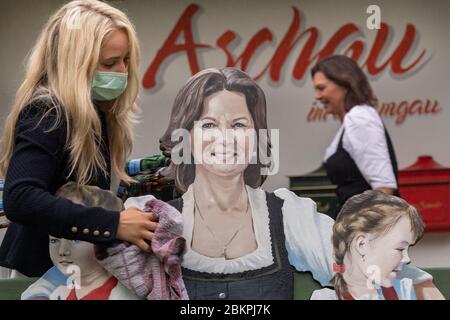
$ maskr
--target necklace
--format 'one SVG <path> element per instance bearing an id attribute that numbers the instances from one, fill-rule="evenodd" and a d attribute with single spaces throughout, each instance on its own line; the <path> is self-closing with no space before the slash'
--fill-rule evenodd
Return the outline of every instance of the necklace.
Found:
<path id="1" fill-rule="evenodd" d="M 228 247 L 236 237 L 243 227 L 244 225 L 245 219 L 244 219 L 246 214 L 249 210 L 249 201 L 247 198 L 247 207 L 241 219 L 241 222 L 236 230 L 228 242 L 224 243 L 218 239 L 218 238 L 215 234 L 212 229 L 206 221 L 200 210 L 194 195 L 195 211 L 198 212 L 198 213 L 206 228 L 213 238 L 222 249 L 222 255 L 226 260 L 230 259 L 228 254 L 227 253 Z"/>

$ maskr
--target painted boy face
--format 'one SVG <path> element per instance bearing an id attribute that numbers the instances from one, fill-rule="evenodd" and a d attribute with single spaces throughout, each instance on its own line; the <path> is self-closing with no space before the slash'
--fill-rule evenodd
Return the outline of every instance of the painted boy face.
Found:
<path id="1" fill-rule="evenodd" d="M 73 271 L 68 270 L 68 266 L 74 265 L 79 266 L 81 274 L 88 273 L 98 267 L 98 263 L 95 257 L 94 245 L 88 242 L 73 240 L 61 239 L 50 236 L 49 249 L 50 256 L 53 263 L 60 271 L 67 275 L 71 275 Z"/>
<path id="2" fill-rule="evenodd" d="M 380 272 L 381 285 L 386 286 L 391 286 L 391 282 L 396 278 L 398 273 L 404 265 L 410 263 L 410 259 L 408 253 L 409 246 L 413 244 L 415 240 L 414 234 L 411 229 L 411 223 L 409 217 L 402 217 L 389 231 L 369 241 L 366 257 L 365 265 L 368 266 L 374 265 L 378 267 Z"/>
<path id="3" fill-rule="evenodd" d="M 191 131 L 191 140 L 193 147 L 193 152 L 194 158 L 197 164 L 211 173 L 221 176 L 227 176 L 243 172 L 248 165 L 253 151 L 254 139 L 253 129 L 254 125 L 252 117 L 248 109 L 245 96 L 241 93 L 224 90 L 213 94 L 205 99 L 203 112 L 199 120 L 195 122 L 194 128 Z"/>

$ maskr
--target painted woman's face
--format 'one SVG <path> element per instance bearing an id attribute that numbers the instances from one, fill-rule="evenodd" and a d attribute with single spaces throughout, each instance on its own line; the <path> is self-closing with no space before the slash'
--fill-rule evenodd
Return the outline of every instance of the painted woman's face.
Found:
<path id="1" fill-rule="evenodd" d="M 369 241 L 365 264 L 366 267 L 371 266 L 376 266 L 379 271 L 382 285 L 387 286 L 397 277 L 399 271 L 401 271 L 404 265 L 410 263 L 410 259 L 408 253 L 409 246 L 413 244 L 415 240 L 413 232 L 411 228 L 411 223 L 409 217 L 402 217 L 389 231 Z"/>
<path id="2" fill-rule="evenodd" d="M 69 267 L 74 265 L 79 267 L 82 275 L 98 268 L 98 263 L 95 257 L 94 245 L 88 242 L 73 240 L 61 239 L 50 236 L 49 249 L 51 259 L 54 265 L 63 273 L 70 276 L 74 271 Z"/>
<path id="3" fill-rule="evenodd" d="M 230 176 L 242 173 L 248 165 L 252 156 L 255 136 L 254 127 L 254 123 L 246 102 L 245 96 L 241 93 L 224 90 L 213 94 L 205 99 L 203 112 L 199 120 L 195 122 L 194 127 L 191 131 L 191 140 L 194 159 L 196 164 L 196 168 L 204 169 L 213 174 L 220 176 Z"/>

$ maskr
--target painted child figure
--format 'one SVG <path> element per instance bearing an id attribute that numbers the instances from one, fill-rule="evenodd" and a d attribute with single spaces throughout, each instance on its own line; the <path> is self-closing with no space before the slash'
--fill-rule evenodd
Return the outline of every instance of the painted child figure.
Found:
<path id="1" fill-rule="evenodd" d="M 126 288 L 100 265 L 95 257 L 94 244 L 87 242 L 76 240 L 61 239 L 50 236 L 49 247 L 50 256 L 54 266 L 24 292 L 21 297 L 22 300 L 132 300 L 139 299 Z M 110 210 L 123 211 L 122 201 L 111 192 L 92 186 L 77 186 L 74 182 L 69 182 L 61 187 L 55 195 L 66 198 L 76 203 L 92 207 L 102 207 Z M 82 232 L 91 232 L 86 229 Z"/>
<path id="2" fill-rule="evenodd" d="M 397 279 L 397 275 L 404 265 L 410 263 L 408 252 L 409 247 L 417 242 L 423 234 L 424 224 L 417 210 L 405 201 L 397 197 L 370 190 L 352 197 L 343 206 L 334 224 L 332 237 L 334 260 L 333 270 L 335 274 L 331 281 L 335 290 L 325 288 L 313 292 L 311 300 L 417 300 L 412 280 L 407 278 Z"/>

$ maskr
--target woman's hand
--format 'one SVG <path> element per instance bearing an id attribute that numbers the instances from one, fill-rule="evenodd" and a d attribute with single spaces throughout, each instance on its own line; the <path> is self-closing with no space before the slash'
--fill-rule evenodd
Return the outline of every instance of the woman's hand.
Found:
<path id="1" fill-rule="evenodd" d="M 116 238 L 120 240 L 129 242 L 137 246 L 144 251 L 149 252 L 151 248 L 149 242 L 152 238 L 158 224 L 153 213 L 149 212 L 145 212 L 133 207 L 131 207 L 121 212 Z"/>

